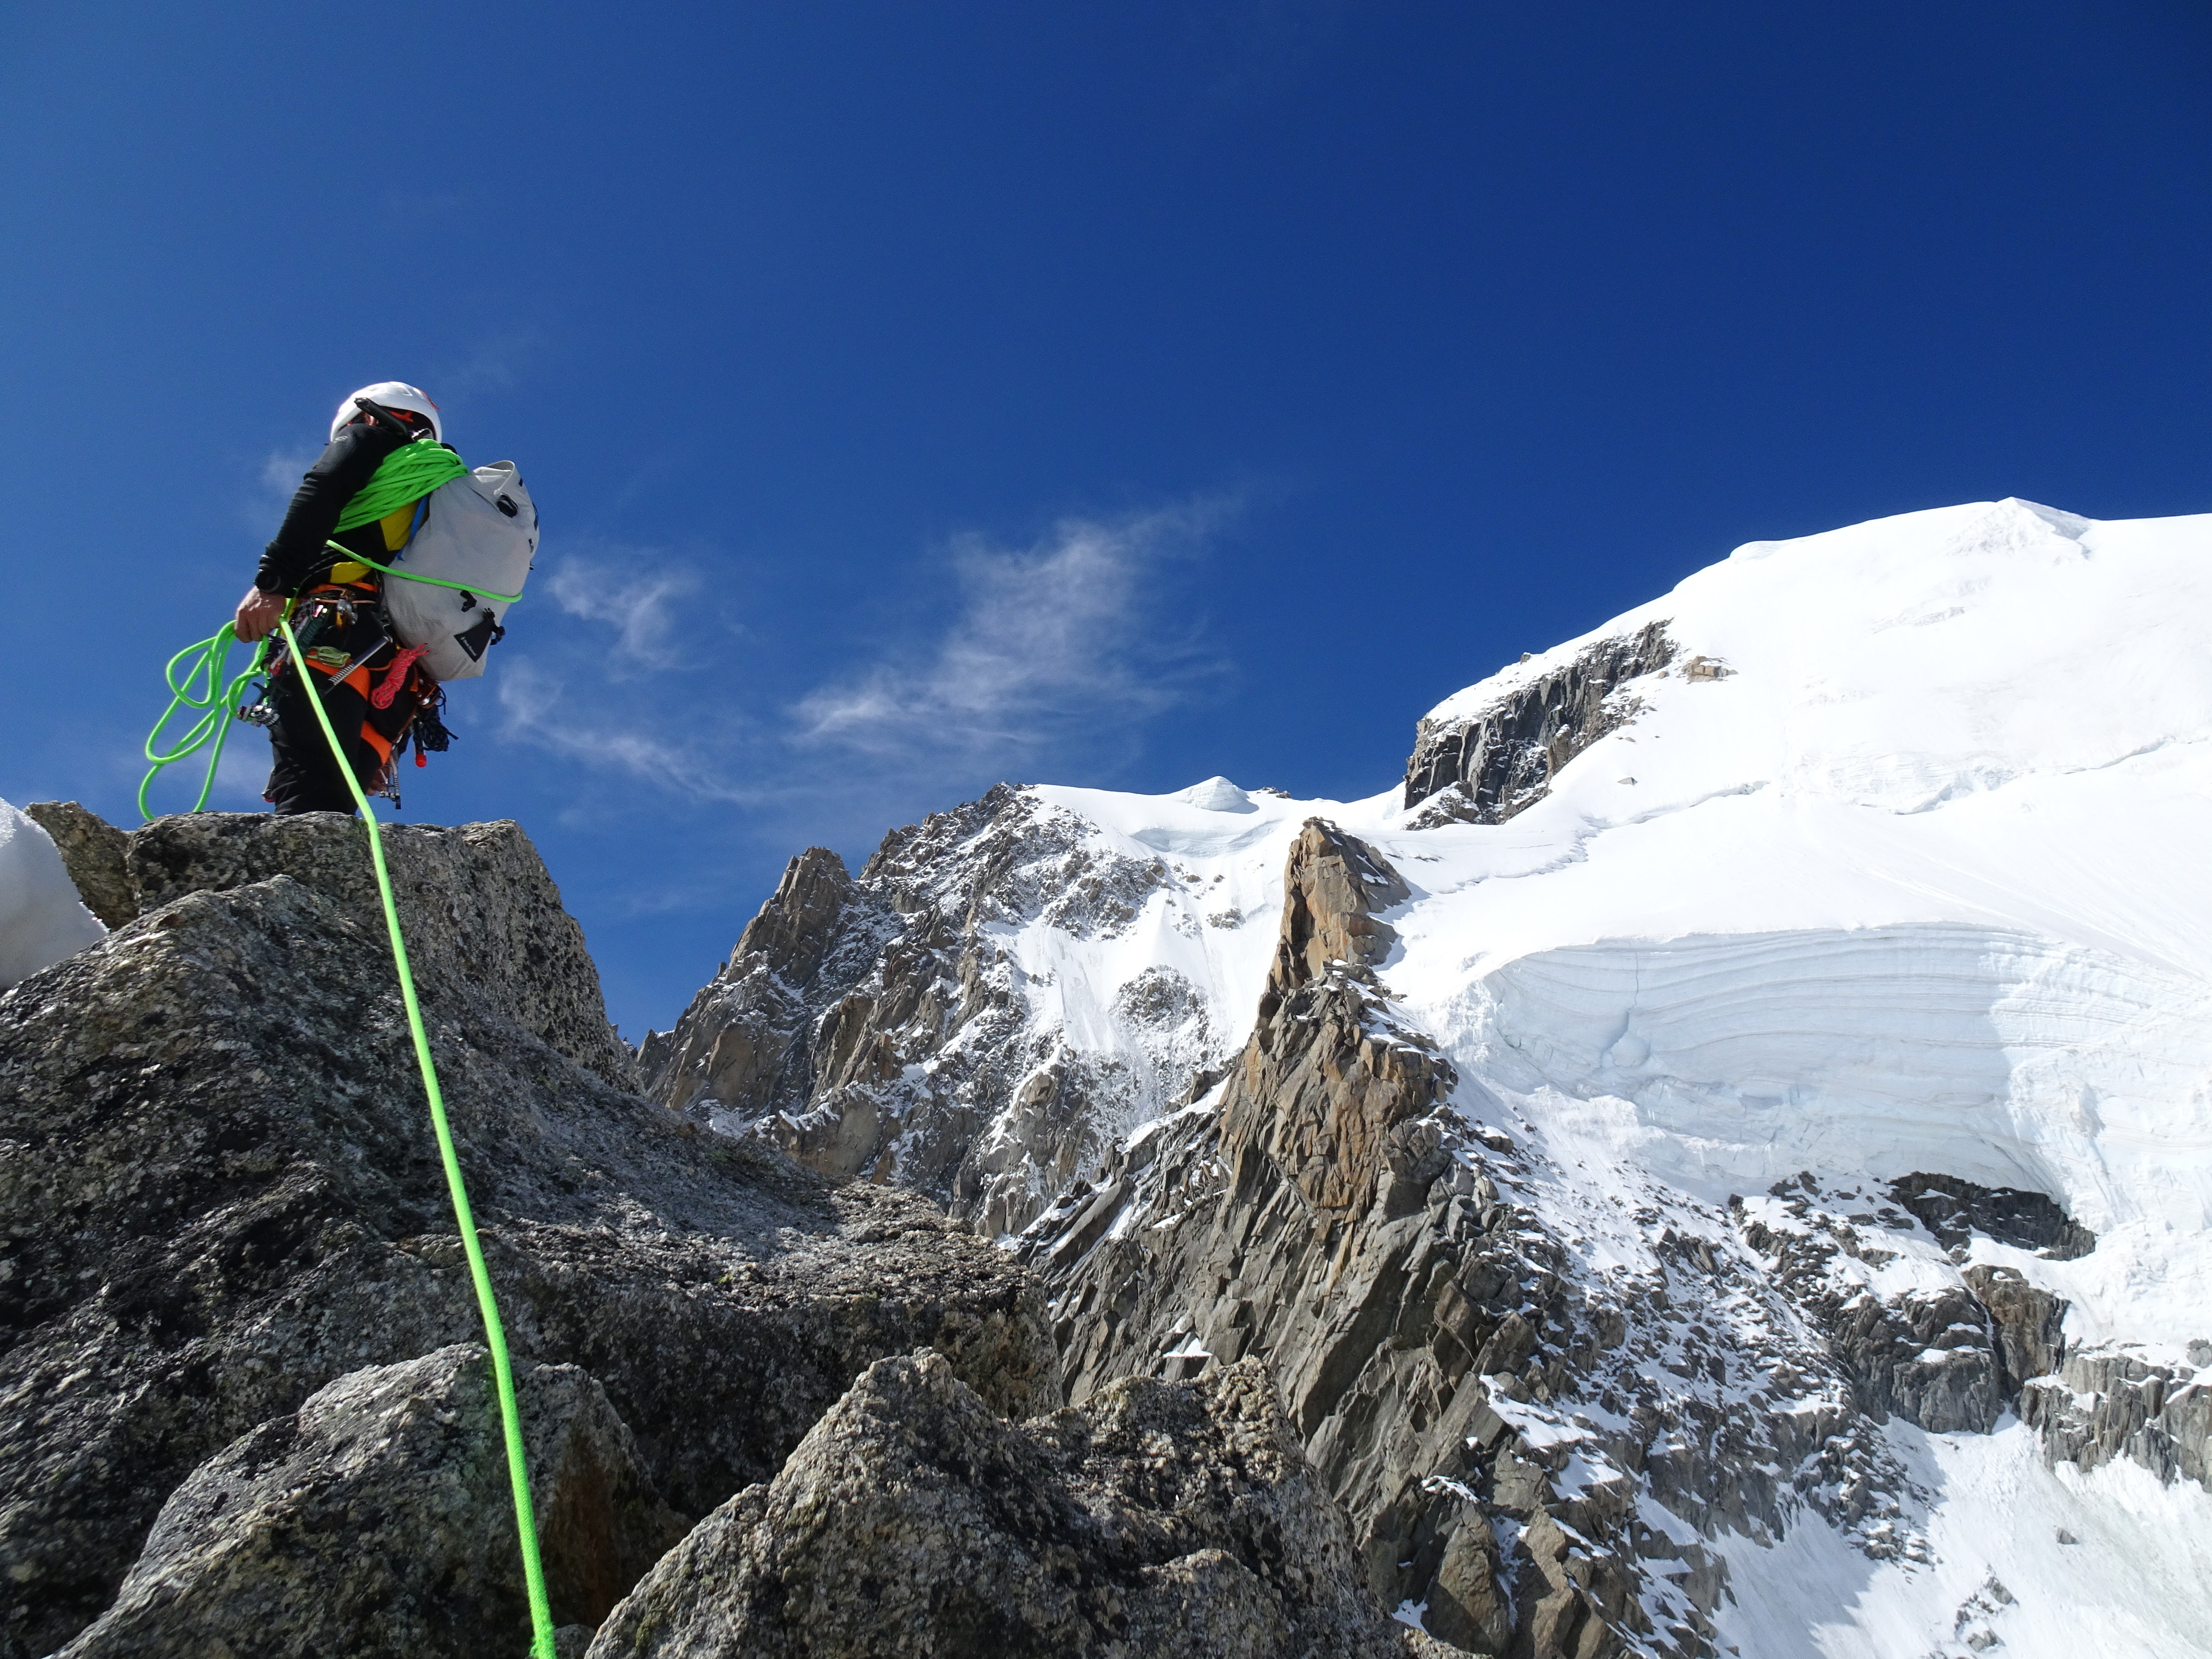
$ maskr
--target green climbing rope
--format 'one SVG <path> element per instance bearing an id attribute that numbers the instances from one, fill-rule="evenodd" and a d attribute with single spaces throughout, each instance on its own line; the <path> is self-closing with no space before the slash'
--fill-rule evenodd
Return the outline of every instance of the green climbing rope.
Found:
<path id="1" fill-rule="evenodd" d="M 147 804 L 148 790 L 162 770 L 212 743 L 213 750 L 199 793 L 190 811 L 201 811 L 210 794 L 233 718 L 251 687 L 250 681 L 264 667 L 269 641 L 260 641 L 246 666 L 234 678 L 223 677 L 231 645 L 237 642 L 233 624 L 227 623 L 214 635 L 184 648 L 170 659 L 164 672 L 173 696 L 145 740 L 143 753 L 150 766 L 140 785 L 137 799 L 143 817 L 149 821 L 153 816 Z M 163 729 L 181 708 L 201 710 L 202 717 L 189 728 L 176 748 L 164 751 L 156 748 Z M 205 696 L 197 694 L 204 683 Z"/>
<path id="2" fill-rule="evenodd" d="M 333 541 L 326 542 L 327 549 L 339 555 L 342 562 L 351 562 L 404 580 L 441 586 L 473 594 L 480 599 L 510 605 L 519 601 L 520 594 L 508 595 L 492 592 L 488 590 L 379 563 Z"/>
<path id="3" fill-rule="evenodd" d="M 511 1363 L 493 1288 L 479 1243 L 420 1009 L 376 818 L 308 676 L 300 678 L 341 774 L 346 779 L 366 827 L 402 996 L 459 1231 L 486 1333 L 498 1397 L 533 1631 L 532 1659 L 554 1659 L 554 1629 L 539 1553 Z M 287 617 L 278 623 L 295 662 L 300 654 Z"/>
<path id="4" fill-rule="evenodd" d="M 368 482 L 348 501 L 334 528 L 340 533 L 372 522 L 413 503 L 453 479 L 465 476 L 469 470 L 457 453 L 428 438 L 402 446 L 384 459 Z"/>

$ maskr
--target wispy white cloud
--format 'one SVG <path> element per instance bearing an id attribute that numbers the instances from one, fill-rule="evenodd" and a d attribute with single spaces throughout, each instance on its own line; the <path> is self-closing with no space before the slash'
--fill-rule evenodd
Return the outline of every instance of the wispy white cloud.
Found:
<path id="1" fill-rule="evenodd" d="M 589 768 L 617 774 L 693 799 L 743 804 L 757 800 L 760 792 L 736 784 L 726 763 L 732 733 L 688 727 L 669 732 L 659 706 L 593 695 L 601 690 L 526 657 L 500 665 L 496 684 L 503 736 L 550 751 Z"/>
<path id="2" fill-rule="evenodd" d="M 1183 700 L 1224 666 L 1201 649 L 1199 625 L 1177 606 L 1188 565 L 1233 506 L 1209 499 L 1117 519 L 1066 520 L 1031 546 L 1007 548 L 974 536 L 955 538 L 941 556 L 943 604 L 909 606 L 910 622 L 792 685 L 790 653 L 741 648 L 766 620 L 727 614 L 744 586 L 708 581 L 696 567 L 652 551 L 602 544 L 567 550 L 537 578 L 550 601 L 533 625 L 520 611 L 515 635 L 494 667 L 503 740 L 525 744 L 623 786 L 592 799 L 590 811 L 620 816 L 659 802 L 738 808 L 750 821 L 804 823 L 806 834 L 872 835 L 923 802 L 945 805 L 1001 778 L 1029 775 L 1042 757 L 1069 773 L 1109 774 L 1136 750 L 1144 723 Z"/>
<path id="3" fill-rule="evenodd" d="M 1001 550 L 970 536 L 954 544 L 953 566 L 964 602 L 957 617 L 936 641 L 890 655 L 813 691 L 794 706 L 795 737 L 807 744 L 831 744 L 878 755 L 947 754 L 1013 757 L 1062 738 L 1071 723 L 1123 723 L 1158 713 L 1180 700 L 1194 674 L 1204 670 L 1188 634 L 1165 628 L 1154 587 L 1164 565 L 1190 550 L 1229 509 L 1222 501 L 1204 501 L 1114 520 L 1067 520 L 1028 550 Z"/>
<path id="4" fill-rule="evenodd" d="M 566 614 L 611 628 L 616 635 L 611 651 L 623 671 L 672 669 L 682 665 L 683 657 L 673 639 L 677 603 L 696 592 L 700 585 L 696 574 L 686 567 L 661 562 L 656 555 L 635 550 L 611 549 L 590 553 L 565 555 L 544 578 L 554 600 Z"/>

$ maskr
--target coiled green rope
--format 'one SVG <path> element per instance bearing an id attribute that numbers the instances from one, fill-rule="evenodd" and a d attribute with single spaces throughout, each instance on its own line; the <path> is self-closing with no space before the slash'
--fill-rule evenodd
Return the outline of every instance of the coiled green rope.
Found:
<path id="1" fill-rule="evenodd" d="M 164 672 L 173 696 L 144 741 L 143 752 L 150 765 L 139 787 L 137 801 L 143 819 L 154 817 L 147 804 L 148 790 L 164 768 L 184 759 L 212 741 L 213 748 L 200 791 L 190 811 L 202 811 L 211 792 L 233 718 L 251 687 L 250 682 L 264 665 L 270 643 L 265 638 L 256 646 L 251 659 L 236 678 L 223 678 L 230 646 L 236 641 L 234 625 L 227 622 L 214 635 L 184 648 L 169 659 Z M 164 751 L 156 749 L 162 730 L 181 708 L 204 711 L 174 749 Z M 185 665 L 182 679 L 179 676 L 179 665 Z M 197 694 L 204 682 L 205 696 Z"/>
<path id="2" fill-rule="evenodd" d="M 469 1264 L 493 1364 L 533 1631 L 532 1659 L 554 1659 L 554 1626 L 542 1567 L 511 1364 L 495 1298 L 477 1237 L 419 1006 L 377 821 L 308 674 L 299 677 L 342 775 L 345 777 L 368 830 L 374 864 L 406 1014 L 465 1255 Z M 278 623 L 295 662 L 301 656 L 287 617 Z"/>

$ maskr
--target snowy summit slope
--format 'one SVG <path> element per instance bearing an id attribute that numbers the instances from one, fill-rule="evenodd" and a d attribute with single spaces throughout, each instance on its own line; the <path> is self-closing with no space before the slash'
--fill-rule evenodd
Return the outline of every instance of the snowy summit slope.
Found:
<path id="1" fill-rule="evenodd" d="M 1359 826 L 1418 890 L 1392 921 L 1403 944 L 1384 975 L 1460 1065 L 1462 1110 L 1534 1132 L 1559 1177 L 1547 1206 L 1599 1255 L 1635 1255 L 1632 1237 L 1603 1237 L 1604 1189 L 1641 1183 L 1716 1204 L 1809 1170 L 1830 1190 L 1929 1171 L 2047 1194 L 2100 1237 L 2094 1252 L 2067 1261 L 1975 1237 L 1966 1252 L 2063 1297 L 2069 1349 L 2106 1349 L 2189 1374 L 2212 1332 L 2212 517 L 2101 524 L 2013 500 L 1915 514 L 1786 543 L 1750 544 L 1658 600 L 1448 700 L 1430 720 L 1464 718 L 1605 639 L 1662 620 L 1680 650 L 1723 665 L 1714 678 L 1674 671 L 1631 682 L 1640 711 L 1563 767 L 1547 796 L 1504 823 L 1401 830 L 1385 813 Z M 2010 1418 L 1987 1442 L 1894 1432 L 1938 1500 L 1929 1530 L 1943 1560 L 1822 1607 L 1821 1529 L 1800 1529 L 1789 1564 L 1739 1559 L 1736 1584 L 1765 1586 L 1720 1623 L 1750 1653 L 1921 1654 L 1986 1631 L 2018 1652 L 2200 1653 L 2211 1601 L 2179 1528 L 2212 1521 L 2203 1490 L 2186 1485 L 2130 1504 L 2115 1490 L 2154 1480 L 2140 1468 L 2045 1471 L 2029 1433 Z M 2018 1595 L 1971 1607 L 1984 1566 Z M 2106 1577 L 2081 1558 L 2093 1551 L 2130 1571 Z M 2080 1549 L 2050 1542 L 2069 1516 Z"/>
<path id="2" fill-rule="evenodd" d="M 1398 938 L 1379 969 L 1399 1015 L 1431 1036 L 1456 1068 L 1455 1110 L 1528 1152 L 1520 1200 L 1577 1255 L 1587 1288 L 1669 1282 L 1659 1233 L 1737 1260 L 1755 1282 L 1779 1283 L 1808 1258 L 1824 1306 L 1977 1306 L 1961 1274 L 2002 1268 L 2063 1302 L 2064 1375 L 2035 1376 L 1990 1434 L 1920 1430 L 1902 1403 L 1878 1430 L 1881 1504 L 1806 1510 L 1785 1536 L 1717 1540 L 1731 1571 L 1717 1633 L 1747 1656 L 2039 1655 L 2212 1653 L 2197 1537 L 2212 1536 L 2212 1499 L 2142 1424 L 2187 1418 L 2212 1359 L 2212 517 L 2106 524 L 2010 500 L 1929 511 L 1737 551 L 1661 599 L 1466 690 L 1431 712 L 1423 732 L 1472 723 L 1542 690 L 1604 645 L 1663 624 L 1669 665 L 1615 686 L 1589 740 L 1504 823 L 1458 822 L 1391 791 L 1359 803 L 1268 801 L 1264 817 L 1214 813 L 1195 800 L 1059 789 L 1027 792 L 1089 822 L 1100 842 L 1156 851 L 1253 915 L 1291 825 L 1319 814 L 1379 849 L 1413 891 L 1383 917 Z M 1921 1173 L 2045 1196 L 2096 1237 L 2086 1252 L 1966 1226 L 1940 1237 L 1891 1206 L 1892 1182 Z M 1216 1036 L 1247 1030 L 1272 929 L 1152 945 L 1206 991 Z M 1755 1358 L 1793 1318 L 1717 1295 L 1696 1316 Z M 1063 986 L 1090 970 L 1121 983 L 1136 966 L 1040 933 L 1019 943 Z M 1607 1413 L 1515 1407 L 1530 1431 L 1571 1441 Z M 1763 1391 L 1707 1393 L 1717 1409 L 1790 1409 L 1785 1364 Z M 1960 1358 L 1948 1336 L 1905 1365 L 1923 1382 Z M 1655 1364 L 1637 1386 L 1693 1395 Z M 1647 1498 L 1650 1527 L 1694 1538 Z"/>
<path id="3" fill-rule="evenodd" d="M 1664 620 L 1680 648 L 1725 664 L 1724 678 L 1653 674 L 1632 683 L 1644 710 L 1564 768 L 1548 795 L 1505 824 L 1370 832 L 1421 891 L 1398 924 L 1406 949 L 1384 971 L 1475 1079 L 1517 1100 L 1545 1099 L 1547 1120 L 1711 1199 L 1761 1188 L 1802 1170 L 1883 1180 L 1923 1170 L 2048 1193 L 2103 1238 L 2100 1255 L 2141 1250 L 2186 1270 L 2155 1308 L 2122 1314 L 2087 1283 L 2068 1285 L 2081 1318 L 2177 1343 L 2212 1332 L 2212 1280 L 2195 1258 L 2212 1213 L 2212 518 L 2104 524 L 2013 501 L 1924 512 L 1784 544 L 1753 544 L 1589 637 Z M 1431 717 L 1449 717 L 1584 647 L 1578 640 L 1457 696 Z"/>

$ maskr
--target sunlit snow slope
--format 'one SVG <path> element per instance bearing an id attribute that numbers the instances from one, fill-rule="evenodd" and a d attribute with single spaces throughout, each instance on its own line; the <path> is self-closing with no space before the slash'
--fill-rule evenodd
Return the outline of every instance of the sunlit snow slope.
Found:
<path id="1" fill-rule="evenodd" d="M 46 831 L 12 804 L 0 799 L 0 990 L 100 939 L 105 930 L 80 900 L 54 844 Z"/>
<path id="2" fill-rule="evenodd" d="M 1644 711 L 1565 767 L 1548 796 L 1504 824 L 1373 834 L 1420 892 L 1398 923 L 1405 951 L 1384 972 L 1481 1087 L 1547 1104 L 1541 1115 L 1711 1199 L 1758 1189 L 1800 1170 L 1887 1178 L 1923 1170 L 2049 1192 L 2105 1241 L 2064 1287 L 2082 1327 L 2179 1342 L 2212 1332 L 2212 1273 L 2198 1251 L 2212 1218 L 2212 517 L 2100 524 L 2014 501 L 1917 513 L 1788 543 L 1752 544 L 1590 638 L 1663 619 L 1683 652 L 1719 659 L 1732 672 L 1718 680 L 1654 674 L 1632 683 Z M 1575 655 L 1575 641 L 1451 699 L 1443 715 Z M 2164 1287 L 2155 1306 L 2137 1294 L 2151 1261 Z"/>
<path id="3" fill-rule="evenodd" d="M 2101 1237 L 2089 1256 L 2060 1262 L 1977 1239 L 1972 1252 L 2066 1297 L 2069 1346 L 2128 1343 L 2141 1359 L 2172 1363 L 2212 1332 L 2212 517 L 2100 524 L 2015 501 L 1918 513 L 1787 543 L 1750 544 L 1650 605 L 1457 696 L 1431 717 L 1448 718 L 1572 659 L 1591 641 L 1664 620 L 1680 652 L 1723 662 L 1723 678 L 1656 673 L 1631 683 L 1643 711 L 1564 767 L 1547 797 L 1502 825 L 1366 830 L 1417 888 L 1385 977 L 1462 1066 L 1462 1109 L 1527 1128 L 1595 1190 L 1645 1176 L 1712 1202 L 1811 1170 L 1826 1184 L 1929 1170 L 2048 1193 Z M 2191 1483 L 2163 1492 L 2139 1468 L 2045 1471 L 2033 1435 L 2016 1424 L 1986 1440 L 1890 1432 L 1930 1496 L 1935 1566 L 1876 1573 L 1823 1528 L 1798 1528 L 1784 1562 L 1737 1545 L 1738 1605 L 1722 1625 L 1750 1654 L 1944 1653 L 1979 1632 L 2023 1654 L 2200 1652 L 2209 1597 L 2195 1573 L 2154 1570 L 2212 1510 Z M 1553 1193 L 1547 1208 L 1595 1231 L 1606 1207 Z M 2009 1582 L 2016 1601 L 1980 1592 L 1982 1574 Z"/>
<path id="4" fill-rule="evenodd" d="M 1474 709 L 1569 662 L 1592 642 L 1663 620 L 1680 652 L 1720 661 L 1722 678 L 1655 673 L 1631 683 L 1642 712 L 1565 766 L 1546 797 L 1504 824 L 1409 829 L 1395 789 L 1355 805 L 1244 795 L 1220 781 L 1164 798 L 1056 787 L 1034 793 L 1094 823 L 1100 841 L 1130 856 L 1165 855 L 1218 926 L 1199 931 L 1164 910 L 1095 963 L 1093 945 L 1064 962 L 1040 928 L 1031 963 L 1083 1047 L 1081 978 L 1101 977 L 1105 1001 L 1139 961 L 1170 963 L 1203 988 L 1226 1047 L 1241 1039 L 1273 942 L 1282 851 L 1302 818 L 1319 812 L 1374 842 L 1416 889 L 1384 977 L 1461 1066 L 1472 1111 L 1491 1093 L 1547 1101 L 1544 1116 L 1710 1200 L 1758 1189 L 1801 1170 L 1883 1178 L 1926 1170 L 2048 1192 L 2103 1237 L 2105 1261 L 2212 1230 L 2212 516 L 2106 524 L 2014 501 L 1921 512 L 1790 542 L 1751 544 L 1653 602 L 1457 694 L 1430 718 Z M 2118 1316 L 2087 1284 L 2068 1285 L 2080 1320 L 2183 1340 L 2212 1332 L 2212 1273 L 2190 1273 L 2162 1307 Z"/>
<path id="5" fill-rule="evenodd" d="M 1563 765 L 1542 798 L 1501 824 L 1437 823 L 1391 790 L 1359 804 L 1266 801 L 1265 813 L 1212 813 L 1195 800 L 1049 791 L 1108 842 L 1174 855 L 1259 923 L 1289 828 L 1317 812 L 1373 843 L 1414 889 L 1381 975 L 1408 1017 L 1443 1044 L 1459 1070 L 1458 1108 L 1541 1147 L 1549 1185 L 1525 1194 L 1597 1273 L 1647 1260 L 1651 1241 L 1623 1211 L 1678 1202 L 1706 1216 L 1805 1170 L 1831 1191 L 1925 1171 L 2048 1194 L 2100 1237 L 2094 1252 L 2063 1261 L 1976 1237 L 1970 1251 L 2066 1298 L 2065 1340 L 2176 1364 L 2212 1334 L 2212 517 L 2100 524 L 2011 500 L 1917 513 L 1797 540 L 1747 545 L 1656 601 L 1457 694 L 1431 720 L 1474 714 L 1569 665 L 1596 642 L 1664 622 L 1674 664 L 1615 691 L 1626 720 Z M 1778 1553 L 1739 1538 L 1724 1633 L 1747 1654 L 1901 1655 L 1982 1650 L 1990 1633 L 2021 1654 L 2137 1653 L 2200 1652 L 2211 1604 L 2178 1540 L 2212 1527 L 2212 1499 L 2193 1482 L 2165 1488 L 2134 1465 L 2046 1469 L 2036 1436 L 2010 1416 L 1991 1437 L 1929 1435 L 1898 1421 L 1883 1432 L 1923 1495 L 1932 1559 L 1878 1568 L 1823 1525 L 1800 1526 Z M 1272 928 L 1252 926 L 1181 944 L 1223 1035 L 1245 1030 Z M 1887 1267 L 1841 1264 L 1885 1295 L 1957 1273 L 1932 1244 L 1900 1238 Z"/>

